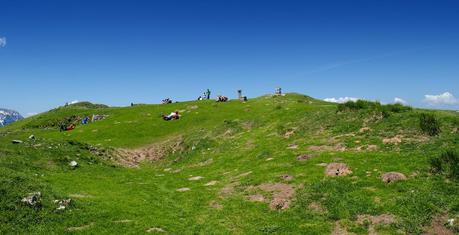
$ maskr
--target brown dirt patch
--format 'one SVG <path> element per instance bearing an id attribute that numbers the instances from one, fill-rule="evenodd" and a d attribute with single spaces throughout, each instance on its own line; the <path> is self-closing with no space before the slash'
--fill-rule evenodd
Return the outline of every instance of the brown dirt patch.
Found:
<path id="1" fill-rule="evenodd" d="M 297 149 L 298 147 L 298 145 L 296 144 L 289 144 L 287 148 L 288 149 Z"/>
<path id="2" fill-rule="evenodd" d="M 336 221 L 335 224 L 333 231 L 332 230 L 331 235 L 348 235 L 348 233 L 346 229 L 341 225 L 340 221 Z"/>
<path id="3" fill-rule="evenodd" d="M 256 195 L 250 195 L 246 198 L 250 201 L 253 202 L 265 202 L 265 197 L 263 195 L 259 194 L 254 194 Z"/>
<path id="4" fill-rule="evenodd" d="M 239 185 L 241 183 L 237 182 L 232 182 L 232 183 L 225 185 L 220 191 L 220 197 L 224 198 L 227 197 L 228 197 L 234 193 L 235 189 L 235 187 Z"/>
<path id="5" fill-rule="evenodd" d="M 454 232 L 448 229 L 445 225 L 447 222 L 448 217 L 445 213 L 445 215 L 441 215 L 433 218 L 430 226 L 424 228 L 424 235 L 454 235 Z"/>
<path id="6" fill-rule="evenodd" d="M 396 136 L 395 136 L 391 138 L 384 138 L 383 141 L 384 144 L 388 144 L 397 145 L 403 142 L 402 141 L 403 136 L 399 135 L 398 135 Z"/>
<path id="7" fill-rule="evenodd" d="M 359 131 L 359 133 L 363 133 L 371 131 L 371 128 L 367 127 L 362 127 Z"/>
<path id="8" fill-rule="evenodd" d="M 291 138 L 289 137 L 292 136 L 295 132 L 295 130 L 290 130 L 292 131 L 288 131 L 284 134 L 284 138 L 289 139 L 287 138 Z"/>
<path id="9" fill-rule="evenodd" d="M 339 143 L 338 143 L 334 145 L 328 145 L 314 146 L 310 146 L 309 145 L 308 150 L 318 152 L 326 151 L 333 152 L 342 152 L 346 150 L 346 148 L 343 144 Z"/>
<path id="10" fill-rule="evenodd" d="M 395 223 L 396 221 L 393 215 L 387 214 L 382 214 L 380 215 L 375 216 L 369 215 L 358 215 L 357 219 L 357 223 L 360 224 L 364 224 L 366 220 L 367 221 L 370 223 L 375 225 L 384 224 L 386 225 Z"/>
<path id="11" fill-rule="evenodd" d="M 270 208 L 274 210 L 283 210 L 288 209 L 290 205 L 291 199 L 293 196 L 295 191 L 293 187 L 293 186 L 285 184 L 277 183 L 273 184 L 269 183 L 265 183 L 258 186 L 256 188 L 266 192 L 272 193 L 272 199 L 270 203 Z"/>
<path id="12" fill-rule="evenodd" d="M 305 161 L 310 159 L 314 157 L 312 155 L 304 154 L 305 155 L 301 155 L 296 158 L 298 161 Z"/>
<path id="13" fill-rule="evenodd" d="M 357 223 L 361 225 L 367 222 L 369 223 L 368 232 L 369 235 L 376 235 L 378 234 L 375 229 L 375 225 L 387 225 L 395 223 L 395 218 L 391 215 L 387 214 L 384 214 L 376 216 L 368 215 L 359 215 L 357 218 Z"/>
<path id="14" fill-rule="evenodd" d="M 313 211 L 318 213 L 322 214 L 326 212 L 326 209 L 322 207 L 322 205 L 321 204 L 316 202 L 311 202 L 313 203 L 309 204 L 308 208 Z"/>
<path id="15" fill-rule="evenodd" d="M 295 178 L 294 177 L 287 174 L 283 174 L 285 175 L 281 175 L 280 178 L 285 181 L 291 181 Z"/>
<path id="16" fill-rule="evenodd" d="M 364 145 L 362 146 L 356 147 L 356 151 L 376 151 L 378 150 L 378 146 L 376 145 Z"/>
<path id="17" fill-rule="evenodd" d="M 331 163 L 327 165 L 325 172 L 326 175 L 329 176 L 335 177 L 336 176 L 344 176 L 348 175 L 352 173 L 352 170 L 346 164 L 342 163 Z"/>
<path id="18" fill-rule="evenodd" d="M 120 149 L 116 150 L 114 154 L 116 161 L 122 165 L 130 167 L 136 167 L 143 161 L 156 161 L 162 159 L 168 155 L 172 153 L 180 152 L 185 150 L 182 137 L 172 139 L 157 143 L 144 147 L 136 149 Z"/>
<path id="19" fill-rule="evenodd" d="M 210 201 L 209 204 L 209 206 L 215 209 L 221 210 L 222 208 L 223 210 L 223 206 L 217 202 L 215 201 Z"/>
<path id="20" fill-rule="evenodd" d="M 406 176 L 404 174 L 397 172 L 389 172 L 384 174 L 383 174 L 381 178 L 383 182 L 388 183 L 393 183 L 399 181 L 406 180 Z"/>

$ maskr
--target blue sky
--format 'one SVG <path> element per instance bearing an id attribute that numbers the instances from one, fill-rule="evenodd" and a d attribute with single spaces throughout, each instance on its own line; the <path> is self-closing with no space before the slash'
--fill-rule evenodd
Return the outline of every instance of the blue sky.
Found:
<path id="1" fill-rule="evenodd" d="M 397 97 L 414 106 L 421 107 L 459 109 L 459 1 L 450 0 L 410 1 L 397 0 L 373 1 L 247 1 L 173 1 L 81 1 L 1 1 L 0 9 L 0 107 L 16 109 L 24 114 L 41 112 L 73 100 L 96 102 L 119 106 L 135 103 L 156 103 L 167 96 L 175 100 L 189 100 L 197 98 L 206 88 L 210 88 L 214 95 L 221 94 L 234 97 L 237 89 L 242 89 L 249 98 L 272 92 L 279 85 L 286 91 L 303 93 L 320 99 L 361 98 L 391 102 Z"/>

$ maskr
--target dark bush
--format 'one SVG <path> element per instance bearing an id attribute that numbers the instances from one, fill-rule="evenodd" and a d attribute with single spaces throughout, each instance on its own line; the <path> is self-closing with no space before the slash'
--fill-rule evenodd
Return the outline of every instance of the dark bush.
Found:
<path id="1" fill-rule="evenodd" d="M 398 113 L 409 111 L 413 110 L 412 109 L 411 107 L 402 105 L 402 104 L 397 103 L 395 104 L 388 104 L 383 106 L 384 109 L 389 112 Z"/>
<path id="2" fill-rule="evenodd" d="M 423 113 L 420 117 L 420 127 L 422 131 L 423 132 L 431 136 L 435 136 L 439 134 L 440 132 L 440 124 L 438 120 L 433 114 L 429 114 Z"/>
<path id="3" fill-rule="evenodd" d="M 444 174 L 451 178 L 458 180 L 459 180 L 459 155 L 454 151 L 446 151 L 439 156 L 431 159 L 430 163 L 431 165 L 431 172 L 437 174 Z"/>
<path id="4" fill-rule="evenodd" d="M 356 101 L 349 101 L 345 103 L 339 104 L 338 105 L 338 112 L 352 111 L 367 110 L 381 113 L 384 118 L 385 118 L 389 117 L 391 113 L 398 113 L 410 111 L 413 109 L 409 106 L 405 106 L 401 104 L 395 104 L 381 105 L 381 103 L 377 102 L 368 101 L 362 100 L 358 100 Z"/>

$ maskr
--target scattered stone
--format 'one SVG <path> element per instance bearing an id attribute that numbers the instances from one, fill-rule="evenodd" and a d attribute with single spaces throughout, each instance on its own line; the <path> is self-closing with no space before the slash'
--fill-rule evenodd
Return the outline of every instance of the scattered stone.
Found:
<path id="1" fill-rule="evenodd" d="M 388 183 L 393 183 L 399 181 L 406 180 L 406 176 L 404 174 L 397 172 L 390 172 L 383 174 L 382 177 L 381 176 L 383 182 Z"/>
<path id="2" fill-rule="evenodd" d="M 41 192 L 36 192 L 32 193 L 29 193 L 27 197 L 24 198 L 20 201 L 31 207 L 36 207 L 41 205 Z"/>
<path id="3" fill-rule="evenodd" d="M 175 191 L 181 192 L 185 192 L 190 190 L 192 189 L 188 188 L 184 187 L 186 188 L 180 188 Z"/>
<path id="4" fill-rule="evenodd" d="M 122 220 L 112 221 L 115 223 L 129 223 L 134 221 L 132 220 L 124 219 L 126 220 Z"/>
<path id="5" fill-rule="evenodd" d="M 285 181 L 292 181 L 294 178 L 295 177 L 285 174 L 280 176 L 282 180 L 283 179 Z"/>
<path id="6" fill-rule="evenodd" d="M 217 181 L 211 181 L 207 183 L 203 186 L 213 186 L 217 184 Z"/>
<path id="7" fill-rule="evenodd" d="M 82 194 L 70 194 L 69 196 L 72 198 L 89 198 L 93 197 L 92 195 Z"/>
<path id="8" fill-rule="evenodd" d="M 333 176 L 331 177 L 338 176 L 344 176 L 348 175 L 352 173 L 352 171 L 346 164 L 342 163 L 331 163 L 326 166 L 325 174 L 328 176 Z"/>
<path id="9" fill-rule="evenodd" d="M 274 158 L 267 158 L 266 161 L 270 161 L 274 160 Z"/>
<path id="10" fill-rule="evenodd" d="M 24 142 L 20 140 L 12 140 L 12 143 L 15 144 L 21 144 Z"/>
<path id="11" fill-rule="evenodd" d="M 244 177 L 249 175 L 253 172 L 251 171 L 247 172 L 241 174 L 237 176 L 237 178 Z"/>
<path id="12" fill-rule="evenodd" d="M 158 227 L 152 227 L 154 228 L 149 228 L 149 229 L 145 231 L 148 233 L 155 232 L 162 233 L 167 232 L 163 229 Z"/>
<path id="13" fill-rule="evenodd" d="M 76 161 L 72 160 L 69 164 L 69 166 L 73 169 L 77 168 L 79 165 Z"/>
<path id="14" fill-rule="evenodd" d="M 298 147 L 298 145 L 296 144 L 289 144 L 287 148 L 288 149 L 297 149 Z"/>
<path id="15" fill-rule="evenodd" d="M 398 136 L 395 136 L 391 138 L 384 138 L 383 141 L 384 144 L 390 144 L 397 145 L 401 143 L 402 141 L 402 136 L 396 135 Z"/>
<path id="16" fill-rule="evenodd" d="M 171 172 L 173 173 L 178 173 L 182 171 L 182 169 L 177 169 L 173 171 Z"/>
<path id="17" fill-rule="evenodd" d="M 296 158 L 298 161 L 305 161 L 310 159 L 314 157 L 313 156 L 306 154 L 302 155 L 301 155 Z"/>
<path id="18" fill-rule="evenodd" d="M 193 181 L 197 181 L 202 179 L 205 177 L 199 176 L 194 176 L 196 177 L 192 177 L 187 180 Z"/>
<path id="19" fill-rule="evenodd" d="M 316 165 L 318 166 L 325 167 L 329 165 L 326 163 L 320 163 Z"/>
<path id="20" fill-rule="evenodd" d="M 54 203 L 58 205 L 59 206 L 55 209 L 58 211 L 61 211 L 66 209 L 70 204 L 72 200 L 70 198 L 68 199 L 58 200 L 54 200 Z"/>
<path id="21" fill-rule="evenodd" d="M 77 227 L 71 227 L 67 228 L 67 231 L 79 231 L 87 229 L 93 226 L 94 224 L 95 223 L 91 223 L 89 224 Z"/>
<path id="22" fill-rule="evenodd" d="M 33 134 L 29 136 L 28 139 L 35 140 L 35 136 Z"/>
<path id="23" fill-rule="evenodd" d="M 172 170 L 171 168 L 167 168 L 163 170 L 166 172 L 168 172 Z"/>

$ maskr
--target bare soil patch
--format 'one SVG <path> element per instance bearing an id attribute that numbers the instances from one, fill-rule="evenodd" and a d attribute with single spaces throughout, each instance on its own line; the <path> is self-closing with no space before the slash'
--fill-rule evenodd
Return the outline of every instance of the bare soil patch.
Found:
<path id="1" fill-rule="evenodd" d="M 327 165 L 325 172 L 326 175 L 329 176 L 335 177 L 336 176 L 345 176 L 351 174 L 352 172 L 351 168 L 346 165 L 347 164 L 341 163 L 331 163 Z"/>
<path id="2" fill-rule="evenodd" d="M 427 235 L 440 235 L 438 234 L 445 235 L 454 235 L 454 232 L 448 229 L 445 225 L 447 221 L 448 217 L 446 214 L 445 214 L 433 218 L 430 226 L 426 227 L 425 226 L 424 233 L 422 234 Z"/>
<path id="3" fill-rule="evenodd" d="M 388 144 L 397 145 L 402 143 L 402 140 L 403 136 L 399 135 L 397 135 L 391 138 L 384 138 L 383 141 L 384 144 Z"/>
<path id="4" fill-rule="evenodd" d="M 257 189 L 271 194 L 271 199 L 269 203 L 269 205 L 270 209 L 275 210 L 284 210 L 289 208 L 291 202 L 291 198 L 292 198 L 295 192 L 295 190 L 293 186 L 287 184 L 277 183 L 266 183 L 253 187 L 253 189 Z M 249 196 L 249 198 L 262 200 L 258 193 L 257 195 Z M 263 201 L 265 201 L 264 196 L 263 197 Z"/>
<path id="5" fill-rule="evenodd" d="M 136 149 L 120 149 L 116 150 L 114 154 L 116 161 L 122 165 L 130 167 L 136 167 L 143 161 L 156 161 L 162 159 L 171 153 L 180 152 L 185 150 L 184 142 L 182 137 L 178 137 L 144 147 Z"/>
<path id="6" fill-rule="evenodd" d="M 332 230 L 331 235 L 348 235 L 348 233 L 346 229 L 341 225 L 340 221 L 336 221 L 335 224 L 333 231 Z"/>
<path id="7" fill-rule="evenodd" d="M 279 177 L 285 181 L 291 181 L 295 178 L 294 177 L 287 174 L 283 174 L 285 175 L 282 175 Z"/>
<path id="8" fill-rule="evenodd" d="M 357 218 L 357 223 L 361 225 L 365 224 L 367 221 L 369 224 L 368 231 L 369 235 L 376 235 L 378 234 L 375 229 L 376 224 L 377 225 L 387 225 L 392 224 L 396 222 L 394 217 L 391 215 L 387 214 L 384 214 L 376 216 L 368 215 L 359 215 Z"/>
<path id="9" fill-rule="evenodd" d="M 404 174 L 397 172 L 389 172 L 384 174 L 383 174 L 381 178 L 383 182 L 388 183 L 393 183 L 399 181 L 406 180 L 406 176 Z"/>
<path id="10" fill-rule="evenodd" d="M 249 201 L 254 202 L 265 202 L 265 200 L 266 200 L 264 196 L 260 194 L 256 194 L 254 195 L 250 195 L 247 197 Z"/>
<path id="11" fill-rule="evenodd" d="M 346 151 L 346 147 L 342 143 L 338 143 L 334 145 L 329 145 L 313 146 L 309 146 L 308 150 L 316 152 L 321 152 L 325 151 L 334 152 L 341 152 Z"/>
<path id="12" fill-rule="evenodd" d="M 305 161 L 310 159 L 314 157 L 312 155 L 304 154 L 305 155 L 301 155 L 296 158 L 298 161 Z"/>

